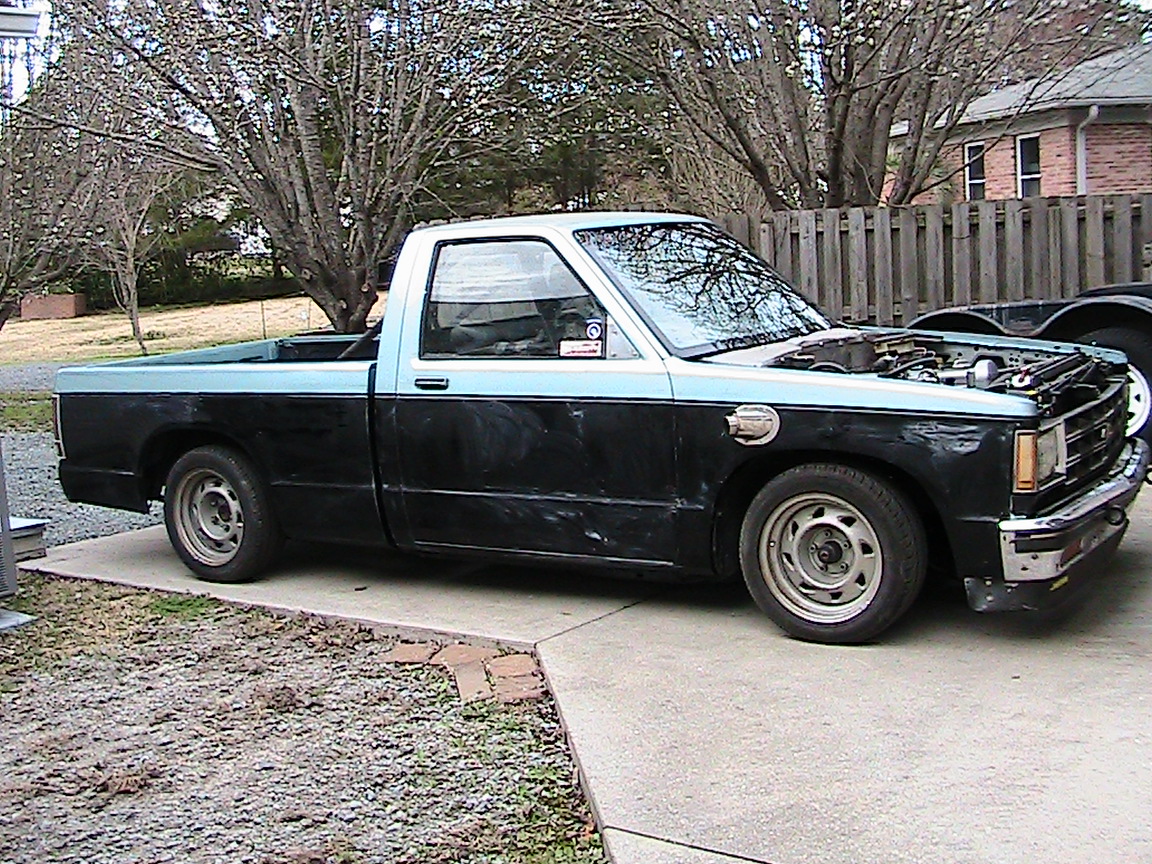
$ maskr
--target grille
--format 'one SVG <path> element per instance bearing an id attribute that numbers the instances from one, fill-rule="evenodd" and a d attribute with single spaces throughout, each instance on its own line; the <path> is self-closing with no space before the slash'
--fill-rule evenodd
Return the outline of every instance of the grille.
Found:
<path id="1" fill-rule="evenodd" d="M 1087 482 L 1113 461 L 1124 442 L 1124 433 L 1127 422 L 1127 395 L 1125 382 L 1117 382 L 1097 401 L 1072 412 L 1065 417 L 1066 465 L 1066 489 L 1075 488 Z"/>

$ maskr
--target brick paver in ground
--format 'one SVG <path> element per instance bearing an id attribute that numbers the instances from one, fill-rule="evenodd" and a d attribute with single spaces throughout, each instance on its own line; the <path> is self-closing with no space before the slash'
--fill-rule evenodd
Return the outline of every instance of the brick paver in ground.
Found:
<path id="1" fill-rule="evenodd" d="M 466 703 L 494 698 L 493 688 L 489 681 L 482 662 L 477 661 L 453 667 L 455 681 L 461 700 Z"/>
<path id="2" fill-rule="evenodd" d="M 434 643 L 419 642 L 417 643 L 399 643 L 381 656 L 384 661 L 402 664 L 425 664 L 440 650 L 440 646 Z"/>
<path id="3" fill-rule="evenodd" d="M 502 655 L 495 649 L 459 643 L 443 646 L 430 642 L 398 643 L 382 657 L 387 662 L 410 665 L 434 665 L 444 667 L 452 673 L 457 691 L 463 703 L 494 699 L 500 702 L 511 702 L 539 699 L 545 695 L 546 687 L 537 660 L 532 654 L 520 653 Z"/>
<path id="4" fill-rule="evenodd" d="M 513 677 L 537 674 L 539 669 L 534 657 L 529 654 L 510 654 L 493 658 L 488 661 L 488 670 L 495 677 Z"/>
<path id="5" fill-rule="evenodd" d="M 449 667 L 453 667 L 469 663 L 486 661 L 499 655 L 499 650 L 458 643 L 445 646 L 431 658 L 430 663 L 434 665 L 441 665 Z"/>

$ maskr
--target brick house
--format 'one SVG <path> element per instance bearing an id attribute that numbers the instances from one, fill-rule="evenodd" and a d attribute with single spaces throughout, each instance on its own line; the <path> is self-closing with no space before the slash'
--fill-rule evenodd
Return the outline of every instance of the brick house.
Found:
<path id="1" fill-rule="evenodd" d="M 1082 63 L 1055 76 L 1028 81 L 998 89 L 972 102 L 941 155 L 940 171 L 952 180 L 922 198 L 947 201 L 1152 192 L 1152 44 L 1137 44 Z M 893 137 L 897 139 L 904 130 L 894 128 Z"/>

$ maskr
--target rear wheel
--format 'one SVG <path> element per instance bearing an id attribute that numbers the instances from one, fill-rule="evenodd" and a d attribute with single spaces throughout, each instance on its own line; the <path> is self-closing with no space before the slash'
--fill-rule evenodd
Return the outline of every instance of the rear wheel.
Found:
<path id="1" fill-rule="evenodd" d="M 282 537 L 271 511 L 263 484 L 247 459 L 233 449 L 217 446 L 203 446 L 190 451 L 179 458 L 168 473 L 164 497 L 165 522 L 171 543 L 185 565 L 204 581 L 231 583 L 248 581 L 259 575 L 274 559 L 282 544 Z"/>
<path id="2" fill-rule="evenodd" d="M 754 499 L 744 519 L 740 540 L 742 569 L 748 589 L 761 609 L 788 634 L 809 641 L 832 643 L 858 643 L 874 638 L 894 623 L 914 601 L 926 579 L 927 541 L 920 517 L 900 491 L 867 472 L 834 464 L 813 464 L 796 467 L 771 480 Z"/>
<path id="3" fill-rule="evenodd" d="M 1152 387 L 1149 383 L 1152 379 L 1152 334 L 1140 329 L 1125 327 L 1110 327 L 1090 332 L 1076 339 L 1077 342 L 1122 350 L 1127 355 L 1129 362 L 1129 385 L 1128 402 L 1129 416 L 1125 435 L 1141 437 L 1152 444 Z"/>

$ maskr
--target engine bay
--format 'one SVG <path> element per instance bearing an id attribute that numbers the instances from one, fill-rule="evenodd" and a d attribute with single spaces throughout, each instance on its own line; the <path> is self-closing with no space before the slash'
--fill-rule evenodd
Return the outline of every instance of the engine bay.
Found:
<path id="1" fill-rule="evenodd" d="M 1096 358 L 1080 350 L 1069 352 L 953 342 L 940 335 L 902 331 L 841 331 L 835 336 L 802 340 L 797 348 L 777 355 L 764 362 L 764 366 L 848 374 L 872 373 L 883 377 L 937 384 L 968 387 L 1033 398 L 1045 414 L 1060 413 L 1099 396 L 1116 377 L 1125 375 L 1124 366 Z"/>

